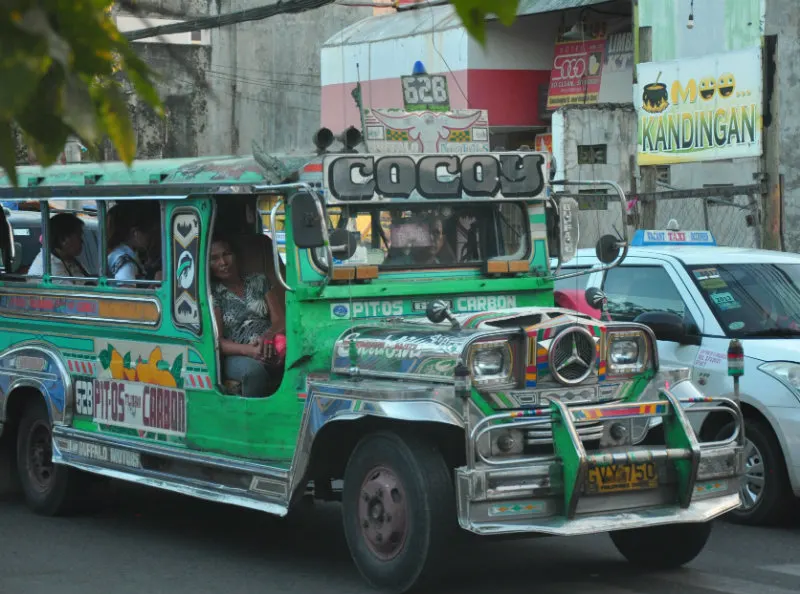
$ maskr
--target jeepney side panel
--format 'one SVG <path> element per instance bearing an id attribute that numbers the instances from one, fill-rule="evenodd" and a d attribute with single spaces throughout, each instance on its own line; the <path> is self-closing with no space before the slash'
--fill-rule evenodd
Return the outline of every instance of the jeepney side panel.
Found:
<path id="1" fill-rule="evenodd" d="M 9 397 L 19 385 L 35 388 L 50 401 L 54 422 L 68 424 L 80 430 L 161 441 L 181 446 L 186 444 L 189 402 L 193 393 L 215 390 L 213 355 L 212 341 L 198 340 L 197 333 L 176 323 L 173 317 L 173 249 L 163 240 L 162 255 L 164 279 L 160 286 L 150 289 L 132 289 L 104 286 L 46 285 L 42 282 L 0 281 L 0 389 L 0 414 L 6 417 Z M 171 212 L 176 207 L 199 214 L 208 207 L 201 200 L 177 205 L 163 203 L 164 224 L 169 225 Z M 58 379 L 39 381 L 31 366 L 45 366 L 39 374 L 53 373 Z M 200 304 L 201 325 L 209 328 L 209 315 Z M 35 361 L 38 355 L 44 364 Z"/>

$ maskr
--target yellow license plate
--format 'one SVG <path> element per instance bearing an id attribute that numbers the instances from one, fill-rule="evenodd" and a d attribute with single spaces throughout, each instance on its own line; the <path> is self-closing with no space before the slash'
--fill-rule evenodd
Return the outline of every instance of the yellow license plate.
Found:
<path id="1" fill-rule="evenodd" d="M 652 489 L 658 487 L 658 478 L 655 464 L 651 463 L 629 464 L 613 465 L 591 468 L 588 475 L 587 488 L 587 493 L 609 493 Z"/>

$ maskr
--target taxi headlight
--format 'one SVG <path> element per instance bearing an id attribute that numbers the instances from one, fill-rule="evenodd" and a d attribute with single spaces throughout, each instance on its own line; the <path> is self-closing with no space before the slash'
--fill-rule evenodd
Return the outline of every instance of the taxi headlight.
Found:
<path id="1" fill-rule="evenodd" d="M 626 375 L 639 373 L 645 370 L 649 363 L 650 354 L 646 335 L 640 331 L 613 331 L 608 332 L 607 363 L 609 375 Z"/>
<path id="2" fill-rule="evenodd" d="M 510 344 L 506 341 L 493 341 L 475 344 L 472 349 L 470 359 L 470 366 L 473 382 L 479 385 L 510 383 L 512 374 L 512 354 Z"/>
<path id="3" fill-rule="evenodd" d="M 800 396 L 800 364 L 792 362 L 771 362 L 760 365 L 758 369 L 767 373 L 794 391 L 796 395 Z"/>

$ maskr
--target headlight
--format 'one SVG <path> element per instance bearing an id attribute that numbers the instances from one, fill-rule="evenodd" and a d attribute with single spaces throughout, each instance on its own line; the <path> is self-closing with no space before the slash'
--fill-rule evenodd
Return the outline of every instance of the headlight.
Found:
<path id="1" fill-rule="evenodd" d="M 470 358 L 470 368 L 473 380 L 477 385 L 498 384 L 510 383 L 512 374 L 512 354 L 510 344 L 506 341 L 494 341 L 492 342 L 478 343 L 473 347 Z"/>
<path id="2" fill-rule="evenodd" d="M 795 394 L 800 395 L 800 364 L 789 362 L 771 362 L 760 365 L 758 369 L 765 372 L 777 379 L 795 392 Z"/>
<path id="3" fill-rule="evenodd" d="M 608 335 L 607 357 L 608 375 L 630 375 L 640 373 L 648 367 L 650 355 L 647 337 L 643 332 L 631 330 L 627 331 L 619 331 L 609 330 Z"/>
<path id="4" fill-rule="evenodd" d="M 630 365 L 635 364 L 638 360 L 640 351 L 638 342 L 634 340 L 618 340 L 614 342 L 610 352 L 609 358 L 614 365 Z"/>

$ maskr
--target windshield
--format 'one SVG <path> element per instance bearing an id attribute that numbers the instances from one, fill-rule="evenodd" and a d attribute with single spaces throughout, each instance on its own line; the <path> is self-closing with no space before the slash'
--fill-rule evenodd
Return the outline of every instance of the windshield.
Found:
<path id="1" fill-rule="evenodd" d="M 727 336 L 741 338 L 795 337 L 800 335 L 800 264 L 761 264 L 735 264 L 694 266 L 688 267 L 693 278 Z"/>
<path id="2" fill-rule="evenodd" d="M 494 203 L 474 203 L 466 205 L 415 205 L 391 206 L 385 205 L 346 206 L 329 210 L 332 226 L 337 229 L 349 231 L 357 247 L 352 257 L 345 261 L 349 264 L 377 264 L 380 269 L 439 268 L 473 266 L 490 259 L 522 260 L 528 258 L 530 245 L 527 214 L 522 204 L 498 202 Z"/>

